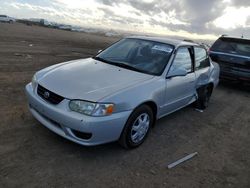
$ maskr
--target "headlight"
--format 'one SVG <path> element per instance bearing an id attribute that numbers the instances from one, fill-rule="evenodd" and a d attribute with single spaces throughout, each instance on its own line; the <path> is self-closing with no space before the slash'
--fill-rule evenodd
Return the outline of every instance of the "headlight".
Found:
<path id="1" fill-rule="evenodd" d="M 111 115 L 113 112 L 114 108 L 114 104 L 102 103 L 95 103 L 86 101 L 76 100 L 71 100 L 69 103 L 69 108 L 73 111 L 87 115 L 92 116 L 104 116 Z"/>
<path id="2" fill-rule="evenodd" d="M 31 81 L 33 90 L 34 91 L 37 83 L 37 79 L 35 74 L 32 78 L 32 83 Z"/>

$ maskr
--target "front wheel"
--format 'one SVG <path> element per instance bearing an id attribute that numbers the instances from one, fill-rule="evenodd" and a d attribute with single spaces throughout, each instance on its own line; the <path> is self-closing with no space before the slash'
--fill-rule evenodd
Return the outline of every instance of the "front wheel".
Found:
<path id="1" fill-rule="evenodd" d="M 141 105 L 143 106 L 138 107 L 130 116 L 128 120 L 120 137 L 119 141 L 120 145 L 124 147 L 125 148 L 133 148 L 137 147 L 142 144 L 147 136 L 154 121 L 153 120 L 153 113 L 151 109 L 151 108 L 146 105 Z"/>

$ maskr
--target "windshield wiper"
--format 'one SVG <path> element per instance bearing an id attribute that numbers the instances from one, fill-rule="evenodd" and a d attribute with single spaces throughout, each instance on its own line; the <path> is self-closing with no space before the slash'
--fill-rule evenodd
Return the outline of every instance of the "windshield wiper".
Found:
<path id="1" fill-rule="evenodd" d="M 97 56 L 93 56 L 95 57 L 91 57 L 94 59 L 102 62 L 109 63 L 111 62 L 107 60 Z"/>
<path id="2" fill-rule="evenodd" d="M 117 66 L 131 70 L 143 73 L 147 73 L 139 69 L 124 63 L 116 62 L 109 61 L 100 57 L 96 56 L 94 57 L 93 58 L 93 59 L 104 62 L 105 63 L 106 63 Z"/>
<path id="3" fill-rule="evenodd" d="M 110 64 L 118 66 L 124 68 L 135 71 L 143 73 L 145 73 L 145 72 L 139 69 L 127 64 L 123 63 L 115 62 L 111 62 Z"/>

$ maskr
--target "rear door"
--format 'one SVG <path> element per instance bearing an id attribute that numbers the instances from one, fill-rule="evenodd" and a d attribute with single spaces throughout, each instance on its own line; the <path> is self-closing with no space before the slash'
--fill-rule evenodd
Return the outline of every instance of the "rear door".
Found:
<path id="1" fill-rule="evenodd" d="M 176 54 L 169 71 L 170 72 L 178 67 L 182 67 L 186 69 L 188 73 L 186 76 L 178 76 L 166 79 L 166 83 L 165 104 L 165 113 L 169 113 L 178 109 L 188 104 L 195 94 L 195 81 L 194 64 L 193 51 L 193 47 L 181 47 L 177 50 Z"/>
<path id="2" fill-rule="evenodd" d="M 201 83 L 207 83 L 208 79 L 209 79 L 210 69 L 210 62 L 209 57 L 206 50 L 204 48 L 197 46 L 194 47 L 195 61 L 195 71 L 197 82 Z"/>

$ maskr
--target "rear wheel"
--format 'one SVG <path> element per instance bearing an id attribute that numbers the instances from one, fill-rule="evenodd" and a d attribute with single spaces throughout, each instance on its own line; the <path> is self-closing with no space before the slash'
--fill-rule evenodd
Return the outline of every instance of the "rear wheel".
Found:
<path id="1" fill-rule="evenodd" d="M 124 147 L 125 148 L 133 148 L 137 147 L 143 143 L 147 136 L 154 121 L 153 113 L 151 109 L 151 108 L 146 105 L 143 105 L 139 107 L 131 114 L 126 124 L 119 140 L 120 145 Z"/>
<path id="2" fill-rule="evenodd" d="M 195 102 L 195 106 L 196 108 L 204 110 L 204 109 L 208 107 L 208 105 L 212 92 L 212 86 L 210 85 L 206 85 L 204 86 L 203 86 L 197 89 L 198 97 L 197 101 Z"/>

